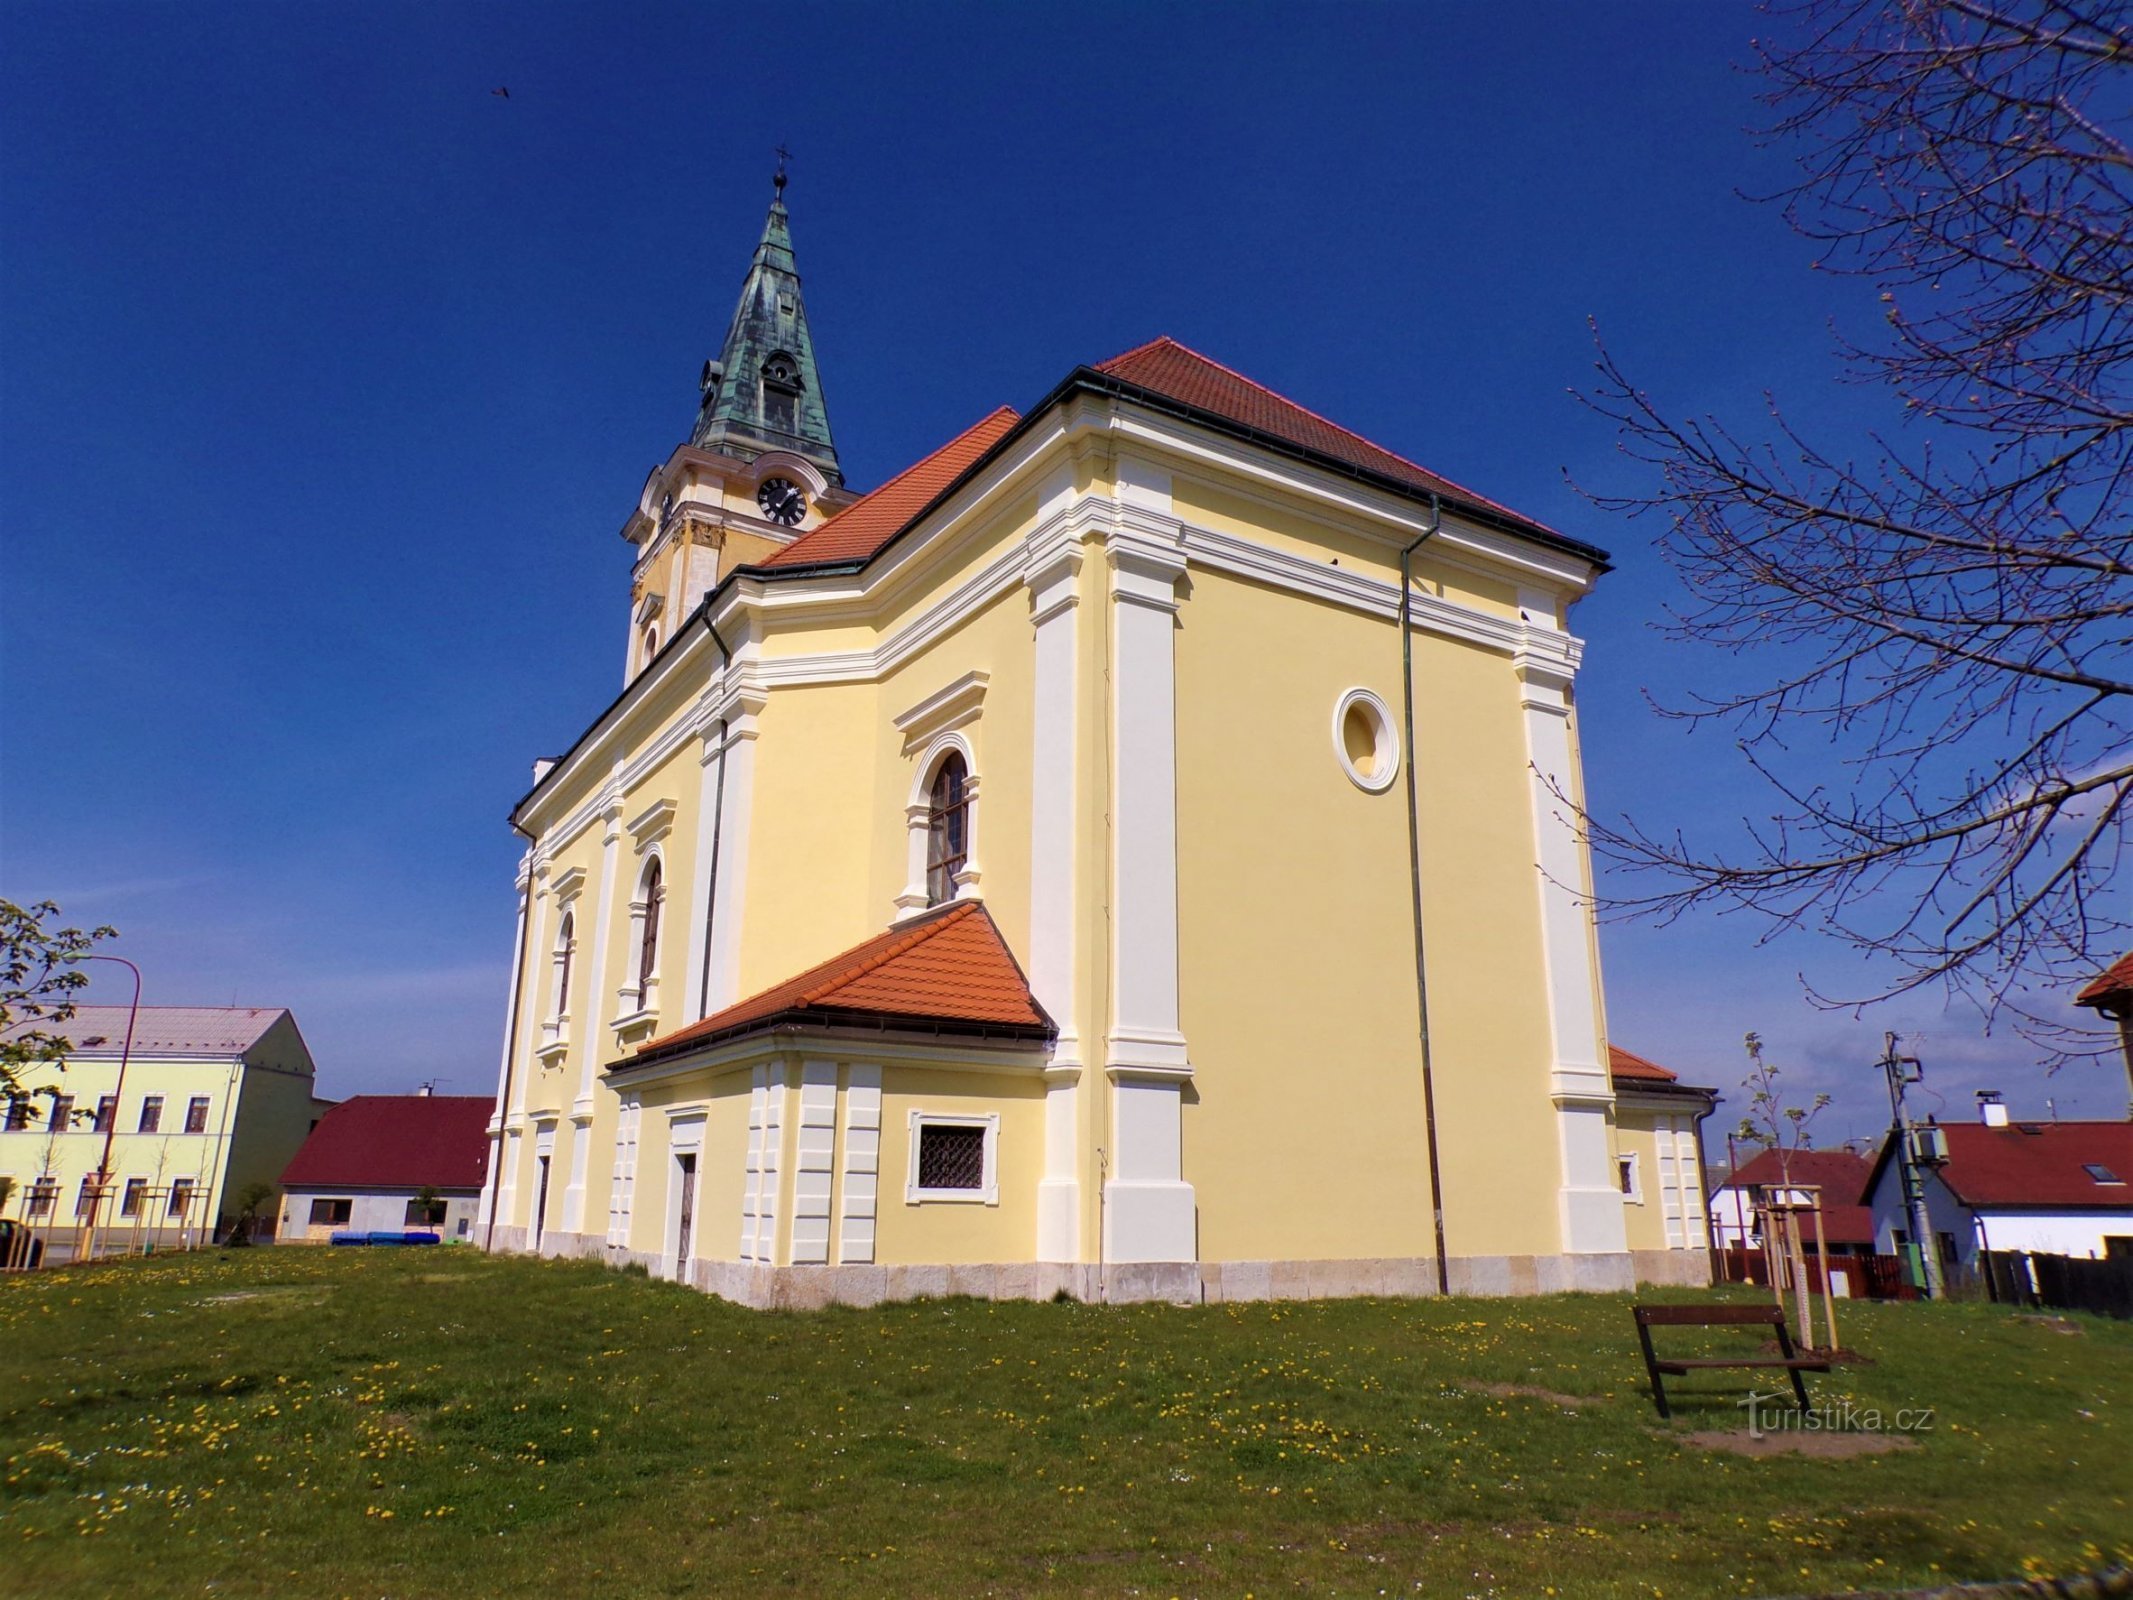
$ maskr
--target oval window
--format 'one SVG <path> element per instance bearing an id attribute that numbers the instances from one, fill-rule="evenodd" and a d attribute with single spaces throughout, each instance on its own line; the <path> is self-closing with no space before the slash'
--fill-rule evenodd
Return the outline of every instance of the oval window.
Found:
<path id="1" fill-rule="evenodd" d="M 1399 770 L 1400 748 L 1388 706 L 1374 691 L 1358 688 L 1347 691 L 1336 703 L 1332 729 L 1336 754 L 1347 777 L 1359 787 L 1374 794 L 1390 787 Z"/>

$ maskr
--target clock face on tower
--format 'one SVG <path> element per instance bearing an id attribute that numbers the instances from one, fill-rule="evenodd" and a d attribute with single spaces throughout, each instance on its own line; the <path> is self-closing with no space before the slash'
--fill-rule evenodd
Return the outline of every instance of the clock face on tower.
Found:
<path id="1" fill-rule="evenodd" d="M 758 505 L 766 517 L 785 526 L 795 525 L 803 518 L 807 507 L 806 498 L 800 488 L 784 477 L 774 476 L 763 481 L 757 492 Z"/>

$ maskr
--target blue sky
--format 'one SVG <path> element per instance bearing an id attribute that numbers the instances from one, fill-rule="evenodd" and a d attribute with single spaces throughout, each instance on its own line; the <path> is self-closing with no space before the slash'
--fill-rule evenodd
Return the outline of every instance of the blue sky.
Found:
<path id="1" fill-rule="evenodd" d="M 1608 427 L 1567 395 L 1590 377 L 1592 317 L 1641 383 L 1677 409 L 1749 413 L 1772 388 L 1809 427 L 1853 431 L 1879 419 L 1880 397 L 1833 386 L 1829 326 L 1870 314 L 1868 289 L 1812 275 L 1810 248 L 1736 191 L 1775 188 L 1786 164 L 1751 138 L 1754 84 L 1735 69 L 1763 17 L 1728 4 L 1528 7 L 1513 32 L 1498 7 L 848 7 L 14 4 L 0 23 L 0 892 L 120 926 L 157 1002 L 290 1004 L 312 1043 L 325 1093 L 494 1086 L 518 850 L 503 820 L 536 755 L 563 748 L 618 685 L 627 562 L 616 532 L 646 472 L 682 436 L 760 225 L 774 144 L 792 146 L 794 230 L 837 440 L 850 480 L 867 487 L 1003 401 L 1027 406 L 1069 370 L 1167 332 L 1493 497 L 1616 551 L 1619 568 L 1575 617 L 1590 646 L 1581 691 L 1593 799 L 1661 822 L 1762 806 L 1725 739 L 1657 721 L 1641 693 L 1724 669 L 1649 632 L 1672 588 L 1644 527 L 1599 514 L 1565 484 L 1625 482 Z M 1878 1124 L 1880 1029 L 1903 1028 L 1929 1062 L 1926 1105 L 1967 1116 L 1971 1088 L 2003 1087 L 2022 1114 L 2120 1115 L 2126 1086 L 2104 1067 L 2042 1079 L 2027 1046 L 1921 999 L 1855 1019 L 1811 1010 L 1794 977 L 1872 982 L 1811 936 L 1757 948 L 1751 923 L 1610 927 L 1603 940 L 1614 1037 L 1704 1083 L 1737 1084 L 1745 1029 L 1838 1099 L 1823 1141 Z"/>

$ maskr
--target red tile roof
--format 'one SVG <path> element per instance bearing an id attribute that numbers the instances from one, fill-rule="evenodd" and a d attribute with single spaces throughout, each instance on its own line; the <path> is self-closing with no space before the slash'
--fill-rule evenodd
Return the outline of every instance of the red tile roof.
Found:
<path id="1" fill-rule="evenodd" d="M 1997 1128 L 1975 1123 L 1939 1124 L 1947 1140 L 1948 1160 L 1934 1172 L 1963 1205 L 2133 1210 L 2133 1122 L 2016 1123 Z M 2091 1163 L 2102 1167 L 2122 1181 L 2117 1184 L 2101 1184 L 2083 1169 Z"/>
<path id="2" fill-rule="evenodd" d="M 781 569 L 818 563 L 865 560 L 878 552 L 1020 420 L 1013 408 L 1002 406 L 969 429 L 761 563 L 761 569 Z"/>
<path id="3" fill-rule="evenodd" d="M 1831 1247 L 1870 1245 L 1875 1237 L 1873 1212 L 1865 1202 L 1876 1167 L 1868 1158 L 1845 1151 L 1794 1150 L 1785 1156 L 1781 1167 L 1779 1152 L 1765 1148 L 1728 1177 L 1719 1189 L 1814 1187 L 1820 1190 L 1823 1237 Z M 1720 1203 L 1714 1198 L 1712 1212 L 1720 1214 Z"/>
<path id="4" fill-rule="evenodd" d="M 1672 1083 L 1678 1081 L 1676 1073 L 1610 1043 L 1609 1050 L 1610 1077 L 1618 1082 L 1625 1080 Z"/>
<path id="5" fill-rule="evenodd" d="M 1034 1039 L 1050 1036 L 1053 1028 L 988 912 L 976 901 L 962 901 L 902 923 L 793 977 L 691 1025 L 642 1045 L 634 1058 L 613 1064 L 625 1068 L 651 1056 L 664 1056 L 786 1022 L 834 1025 L 841 1020 L 873 1022 L 891 1019 L 916 1025 L 953 1024 L 981 1031 L 1000 1030 Z"/>
<path id="6" fill-rule="evenodd" d="M 2133 996 L 2133 952 L 2129 952 L 2082 989 L 2076 997 L 2076 1003 L 2083 1005 L 2099 1005 L 2108 998 Z"/>
<path id="7" fill-rule="evenodd" d="M 1796 1150 L 1785 1153 L 1765 1148 L 1731 1174 L 1722 1187 L 1820 1187 L 1825 1206 L 1864 1204 L 1876 1164 L 1868 1158 L 1842 1150 Z"/>
<path id="8" fill-rule="evenodd" d="M 282 1174 L 283 1187 L 296 1190 L 343 1189 L 400 1189 L 479 1190 L 485 1179 L 489 1149 L 487 1128 L 495 1103 L 487 1096 L 355 1096 L 329 1109 Z"/>
<path id="9" fill-rule="evenodd" d="M 1165 335 L 1099 364 L 1095 370 L 1154 393 L 1425 493 L 1437 493 L 1492 510 L 1531 528 L 1545 527 L 1327 419 Z"/>

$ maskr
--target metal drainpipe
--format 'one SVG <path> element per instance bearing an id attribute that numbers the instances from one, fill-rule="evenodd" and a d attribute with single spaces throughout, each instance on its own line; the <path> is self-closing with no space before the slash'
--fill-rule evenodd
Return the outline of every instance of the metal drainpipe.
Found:
<path id="1" fill-rule="evenodd" d="M 719 751 L 714 804 L 714 822 L 710 845 L 710 859 L 704 915 L 705 945 L 704 964 L 700 978 L 699 1019 L 709 1014 L 709 987 L 722 829 L 724 785 L 727 757 L 728 719 L 721 717 L 718 724 Z M 730 650 L 712 623 L 707 605 L 703 613 L 706 630 L 722 655 L 721 674 L 731 665 Z"/>
<path id="2" fill-rule="evenodd" d="M 1442 527 L 1438 496 L 1431 495 L 1429 526 L 1400 552 L 1399 624 L 1401 632 L 1406 795 L 1419 1042 L 1438 1287 L 1441 1296 L 1449 1293 L 1444 1206 L 1433 1079 L 1425 957 L 1417 789 L 1412 648 L 1411 563 L 1414 553 Z"/>

